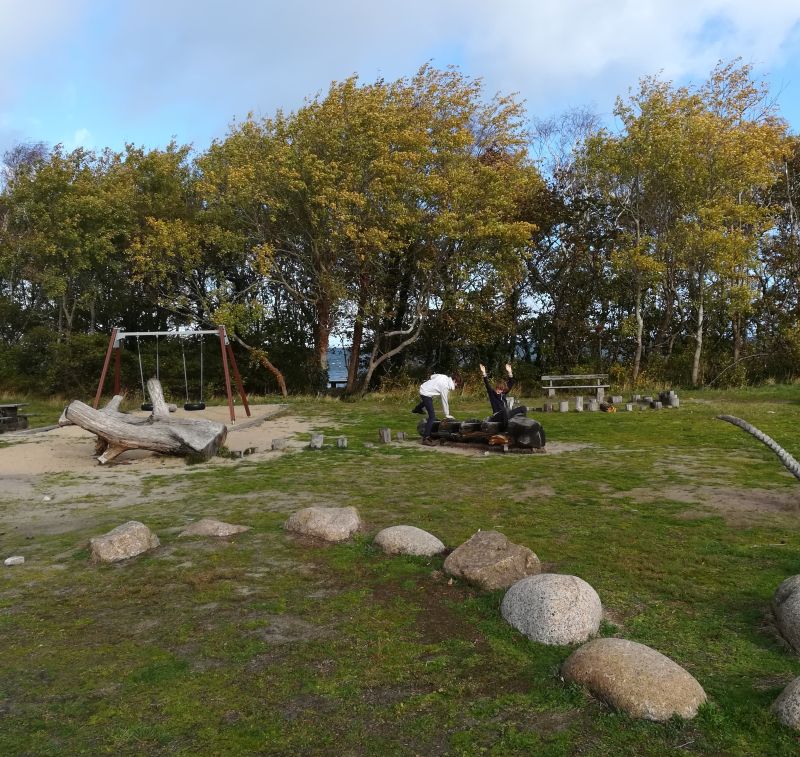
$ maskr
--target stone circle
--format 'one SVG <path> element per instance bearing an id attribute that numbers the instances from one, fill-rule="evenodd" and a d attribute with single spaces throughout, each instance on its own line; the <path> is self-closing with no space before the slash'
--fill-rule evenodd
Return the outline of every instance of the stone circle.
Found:
<path id="1" fill-rule="evenodd" d="M 289 531 L 333 542 L 343 541 L 347 539 L 360 528 L 361 523 L 356 507 L 333 508 L 325 507 L 309 507 L 293 513 L 285 523 L 284 528 Z"/>
<path id="2" fill-rule="evenodd" d="M 399 525 L 383 529 L 377 534 L 374 540 L 375 545 L 379 547 L 387 554 L 403 554 L 430 557 L 444 552 L 446 548 L 443 542 L 425 530 L 409 525 Z"/>
<path id="3" fill-rule="evenodd" d="M 598 632 L 602 616 L 602 605 L 597 592 L 584 580 L 576 576 L 547 573 L 526 577 L 513 584 L 506 593 L 501 604 L 501 612 L 504 619 L 531 640 L 548 645 L 567 645 L 583 642 Z"/>
<path id="4" fill-rule="evenodd" d="M 247 526 L 237 525 L 227 523 L 211 518 L 204 518 L 191 524 L 186 528 L 180 532 L 179 537 L 202 536 L 225 537 L 244 532 L 251 529 Z"/>
<path id="5" fill-rule="evenodd" d="M 542 568 L 539 559 L 529 548 L 509 542 L 506 536 L 496 531 L 478 531 L 468 540 L 455 549 L 444 561 L 444 570 L 450 575 L 461 578 L 486 590 L 506 588 L 523 577 L 539 573 Z"/>
<path id="6" fill-rule="evenodd" d="M 116 562 L 136 556 L 159 546 L 160 542 L 157 536 L 146 526 L 142 523 L 137 521 L 130 521 L 115 528 L 101 536 L 90 539 L 91 559 L 96 562 Z"/>
<path id="7" fill-rule="evenodd" d="M 686 719 L 694 718 L 700 704 L 706 701 L 706 694 L 696 679 L 674 661 L 657 651 L 643 644 L 619 638 L 603 638 L 591 641 L 576 650 L 563 664 L 561 670 L 564 679 L 585 686 L 598 698 L 634 717 L 656 721 L 665 721 L 676 715 Z"/>
<path id="8" fill-rule="evenodd" d="M 800 574 L 785 579 L 776 590 L 772 602 L 773 613 L 780 633 L 796 652 L 800 652 Z"/>
<path id="9" fill-rule="evenodd" d="M 800 730 L 800 677 L 797 677 L 787 685 L 783 691 L 774 702 L 771 709 L 776 716 L 783 724 L 796 730 Z"/>

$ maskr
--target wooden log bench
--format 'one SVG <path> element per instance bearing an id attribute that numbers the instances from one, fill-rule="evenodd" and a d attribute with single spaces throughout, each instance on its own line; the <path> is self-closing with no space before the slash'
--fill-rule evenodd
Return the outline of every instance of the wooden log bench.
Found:
<path id="1" fill-rule="evenodd" d="M 604 383 L 608 378 L 608 374 L 573 374 L 569 375 L 550 375 L 541 377 L 543 389 L 547 391 L 547 398 L 555 398 L 556 391 L 567 390 L 593 390 L 598 401 L 603 401 L 605 390 L 611 387 L 608 383 Z"/>

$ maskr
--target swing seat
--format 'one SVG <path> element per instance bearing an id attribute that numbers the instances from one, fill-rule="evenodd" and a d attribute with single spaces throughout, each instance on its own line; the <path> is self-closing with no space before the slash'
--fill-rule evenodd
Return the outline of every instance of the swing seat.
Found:
<path id="1" fill-rule="evenodd" d="M 185 411 L 196 411 L 203 410 L 207 407 L 204 402 L 188 402 L 183 405 Z"/>
<path id="2" fill-rule="evenodd" d="M 153 404 L 149 402 L 148 402 L 140 404 L 141 410 L 145 411 L 149 411 L 152 412 L 153 410 Z"/>

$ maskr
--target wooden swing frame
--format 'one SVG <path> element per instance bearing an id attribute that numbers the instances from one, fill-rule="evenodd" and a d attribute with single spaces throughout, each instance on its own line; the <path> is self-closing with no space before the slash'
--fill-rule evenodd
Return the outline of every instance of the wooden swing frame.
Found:
<path id="1" fill-rule="evenodd" d="M 121 394 L 121 354 L 123 341 L 129 337 L 154 336 L 176 337 L 181 338 L 189 336 L 217 335 L 219 340 L 225 381 L 226 393 L 231 423 L 234 424 L 236 420 L 232 393 L 230 368 L 232 370 L 235 383 L 247 416 L 251 415 L 249 406 L 233 351 L 224 325 L 217 329 L 211 330 L 151 331 L 129 332 L 116 328 L 112 329 L 96 394 L 93 403 L 93 408 L 97 409 L 99 405 L 112 357 L 114 361 L 114 395 Z"/>

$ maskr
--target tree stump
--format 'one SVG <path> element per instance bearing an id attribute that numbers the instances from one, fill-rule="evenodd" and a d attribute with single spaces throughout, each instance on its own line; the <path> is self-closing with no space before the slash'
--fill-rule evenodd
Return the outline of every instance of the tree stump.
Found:
<path id="1" fill-rule="evenodd" d="M 324 442 L 324 434 L 312 434 L 310 442 L 309 447 L 316 450 L 322 449 Z"/>
<path id="2" fill-rule="evenodd" d="M 342 449 L 347 448 L 348 444 L 348 441 L 346 436 L 339 436 L 336 441 L 337 447 L 338 448 Z"/>
<path id="3" fill-rule="evenodd" d="M 626 411 L 630 412 L 633 411 L 634 406 L 633 403 L 627 403 L 626 406 Z"/>
<path id="4" fill-rule="evenodd" d="M 563 413 L 567 413 L 569 410 L 569 404 L 568 400 L 564 400 L 559 402 L 559 412 Z"/>
<path id="5" fill-rule="evenodd" d="M 285 450 L 287 446 L 287 438 L 276 438 L 271 440 L 271 449 L 274 451 L 278 451 Z"/>
<path id="6" fill-rule="evenodd" d="M 576 396 L 575 401 L 575 410 L 578 412 L 583 412 L 584 408 L 584 400 L 583 396 Z"/>
<path id="7" fill-rule="evenodd" d="M 596 399 L 590 399 L 589 402 L 589 408 L 588 408 L 590 412 L 597 412 L 599 408 L 599 401 Z"/>
<path id="8" fill-rule="evenodd" d="M 405 441 L 406 439 L 406 433 L 401 431 L 396 432 L 396 437 L 397 441 Z"/>
<path id="9" fill-rule="evenodd" d="M 391 443 L 391 429 L 389 428 L 383 427 L 378 430 L 379 441 L 383 443 Z"/>

